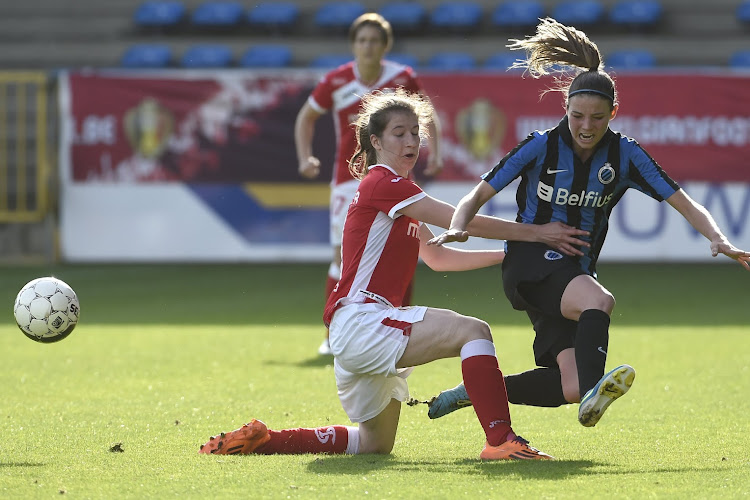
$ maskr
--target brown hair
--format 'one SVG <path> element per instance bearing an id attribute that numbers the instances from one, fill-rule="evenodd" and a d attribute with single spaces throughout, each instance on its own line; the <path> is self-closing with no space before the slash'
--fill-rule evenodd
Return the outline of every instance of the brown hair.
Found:
<path id="1" fill-rule="evenodd" d="M 354 42 L 360 29 L 366 26 L 371 26 L 376 28 L 380 32 L 382 40 L 386 48 L 386 52 L 389 51 L 393 43 L 393 33 L 391 25 L 384 17 L 376 13 L 366 13 L 361 15 L 353 21 L 349 29 L 349 39 L 350 43 Z"/>
<path id="2" fill-rule="evenodd" d="M 432 120 L 433 112 L 433 106 L 427 97 L 417 93 L 411 93 L 402 88 L 394 90 L 385 91 L 377 90 L 371 92 L 362 97 L 362 106 L 357 118 L 355 126 L 357 141 L 357 150 L 349 161 L 349 169 L 353 176 L 358 179 L 364 178 L 368 171 L 368 167 L 378 163 L 377 152 L 371 142 L 371 135 L 381 137 L 393 113 L 409 113 L 417 117 L 420 127 L 419 135 L 424 140 L 428 135 L 427 127 Z"/>
<path id="3" fill-rule="evenodd" d="M 525 68 L 535 78 L 556 72 L 555 66 L 559 65 L 577 68 L 576 77 L 558 78 L 556 88 L 549 89 L 564 92 L 567 106 L 569 97 L 575 94 L 582 93 L 597 95 L 610 101 L 610 108 L 617 102 L 617 94 L 614 81 L 610 75 L 603 70 L 603 60 L 597 45 L 588 38 L 586 34 L 572 27 L 566 26 L 549 17 L 541 20 L 534 35 L 521 40 L 511 39 L 508 47 L 512 50 L 526 50 L 527 60 L 514 62 L 512 68 Z"/>

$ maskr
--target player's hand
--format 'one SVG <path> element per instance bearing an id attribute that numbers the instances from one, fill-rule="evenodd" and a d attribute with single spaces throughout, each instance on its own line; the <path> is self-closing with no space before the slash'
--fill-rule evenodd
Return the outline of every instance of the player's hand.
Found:
<path id="1" fill-rule="evenodd" d="M 441 156 L 432 154 L 430 154 L 427 159 L 426 167 L 423 172 L 424 175 L 433 177 L 437 175 L 442 171 L 444 167 L 444 163 Z"/>
<path id="2" fill-rule="evenodd" d="M 750 271 L 750 253 L 734 247 L 731 243 L 724 241 L 720 242 L 711 242 L 711 248 L 712 256 L 715 257 L 720 253 L 725 255 L 735 260 L 739 263 L 746 269 Z"/>
<path id="3" fill-rule="evenodd" d="M 575 228 L 559 222 L 552 222 L 539 226 L 538 241 L 558 250 L 565 255 L 574 256 L 579 256 L 584 254 L 578 247 L 590 247 L 589 243 L 583 240 L 576 238 L 576 236 L 588 236 L 589 232 Z"/>
<path id="4" fill-rule="evenodd" d="M 440 246 L 446 243 L 455 242 L 464 242 L 468 240 L 469 235 L 468 231 L 456 229 L 450 229 L 437 236 L 431 239 L 427 243 L 427 245 L 433 245 Z"/>
<path id="5" fill-rule="evenodd" d="M 320 171 L 320 161 L 317 157 L 313 156 L 309 156 L 305 161 L 300 162 L 298 169 L 301 176 L 310 179 L 314 179 L 319 175 Z"/>

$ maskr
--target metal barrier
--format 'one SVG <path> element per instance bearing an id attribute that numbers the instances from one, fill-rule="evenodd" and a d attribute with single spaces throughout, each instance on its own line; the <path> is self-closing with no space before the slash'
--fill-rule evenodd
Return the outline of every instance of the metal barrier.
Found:
<path id="1" fill-rule="evenodd" d="M 50 192 L 50 168 L 48 156 L 48 105 L 47 74 L 42 72 L 26 72 L 9 71 L 0 73 L 0 223 L 25 223 L 40 222 L 45 216 L 50 208 L 49 198 Z"/>

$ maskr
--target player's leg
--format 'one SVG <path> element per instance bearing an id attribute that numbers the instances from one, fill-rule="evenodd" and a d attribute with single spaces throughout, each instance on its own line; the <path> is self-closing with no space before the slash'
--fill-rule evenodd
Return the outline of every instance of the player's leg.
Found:
<path id="1" fill-rule="evenodd" d="M 413 324 L 406 348 L 396 367 L 418 366 L 437 359 L 460 356 L 464 384 L 486 436 L 487 443 L 480 457 L 484 459 L 547 459 L 552 458 L 530 446 L 513 432 L 503 376 L 499 367 L 489 326 L 484 321 L 443 309 L 428 308 L 423 321 Z"/>
<path id="2" fill-rule="evenodd" d="M 526 311 L 535 329 L 534 354 L 538 368 L 505 377 L 508 399 L 511 403 L 550 407 L 559 406 L 569 402 L 563 395 L 561 374 L 557 367 L 555 357 L 561 350 L 573 346 L 577 323 L 563 318 L 560 312 L 561 297 L 569 282 L 583 272 L 575 261 L 555 252 L 542 245 L 511 242 L 509 246 L 510 250 L 503 264 L 503 282 L 504 292 L 515 309 Z M 468 405 L 465 388 L 460 384 L 454 388 L 444 391 L 431 401 L 428 415 L 432 418 L 437 418 Z"/>
<path id="3" fill-rule="evenodd" d="M 605 374 L 604 371 L 607 358 L 610 316 L 615 304 L 614 298 L 610 292 L 590 276 L 581 275 L 571 281 L 563 294 L 561 304 L 561 312 L 567 318 L 578 321 L 575 345 L 575 362 L 578 374 L 579 392 L 581 396 L 578 419 L 581 424 L 588 427 L 596 425 L 609 405 L 629 390 L 635 378 L 635 371 L 630 365 L 621 365 Z"/>
<path id="4" fill-rule="evenodd" d="M 394 446 L 397 429 L 399 421 L 401 406 L 401 402 L 393 398 L 386 408 L 375 417 L 363 422 L 359 423 L 359 439 L 360 441 L 358 453 L 363 454 L 371 453 L 378 454 L 387 454 L 391 452 Z"/>
<path id="5" fill-rule="evenodd" d="M 576 403 L 580 402 L 580 398 L 578 376 L 578 372 L 575 357 L 575 348 L 569 348 L 560 352 L 557 356 L 557 363 L 560 371 L 561 387 L 564 398 L 568 403 Z"/>

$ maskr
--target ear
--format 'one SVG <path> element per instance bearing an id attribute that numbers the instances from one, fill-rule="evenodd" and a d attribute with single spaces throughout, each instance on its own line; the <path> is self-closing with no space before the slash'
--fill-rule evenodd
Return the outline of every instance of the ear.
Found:
<path id="1" fill-rule="evenodd" d="M 378 136 L 374 134 L 370 134 L 370 141 L 373 147 L 376 151 L 381 151 L 382 147 L 380 140 Z"/>
<path id="2" fill-rule="evenodd" d="M 610 120 L 613 120 L 615 117 L 619 109 L 619 104 L 615 103 L 617 104 L 614 104 L 612 111 L 611 110 Z"/>

